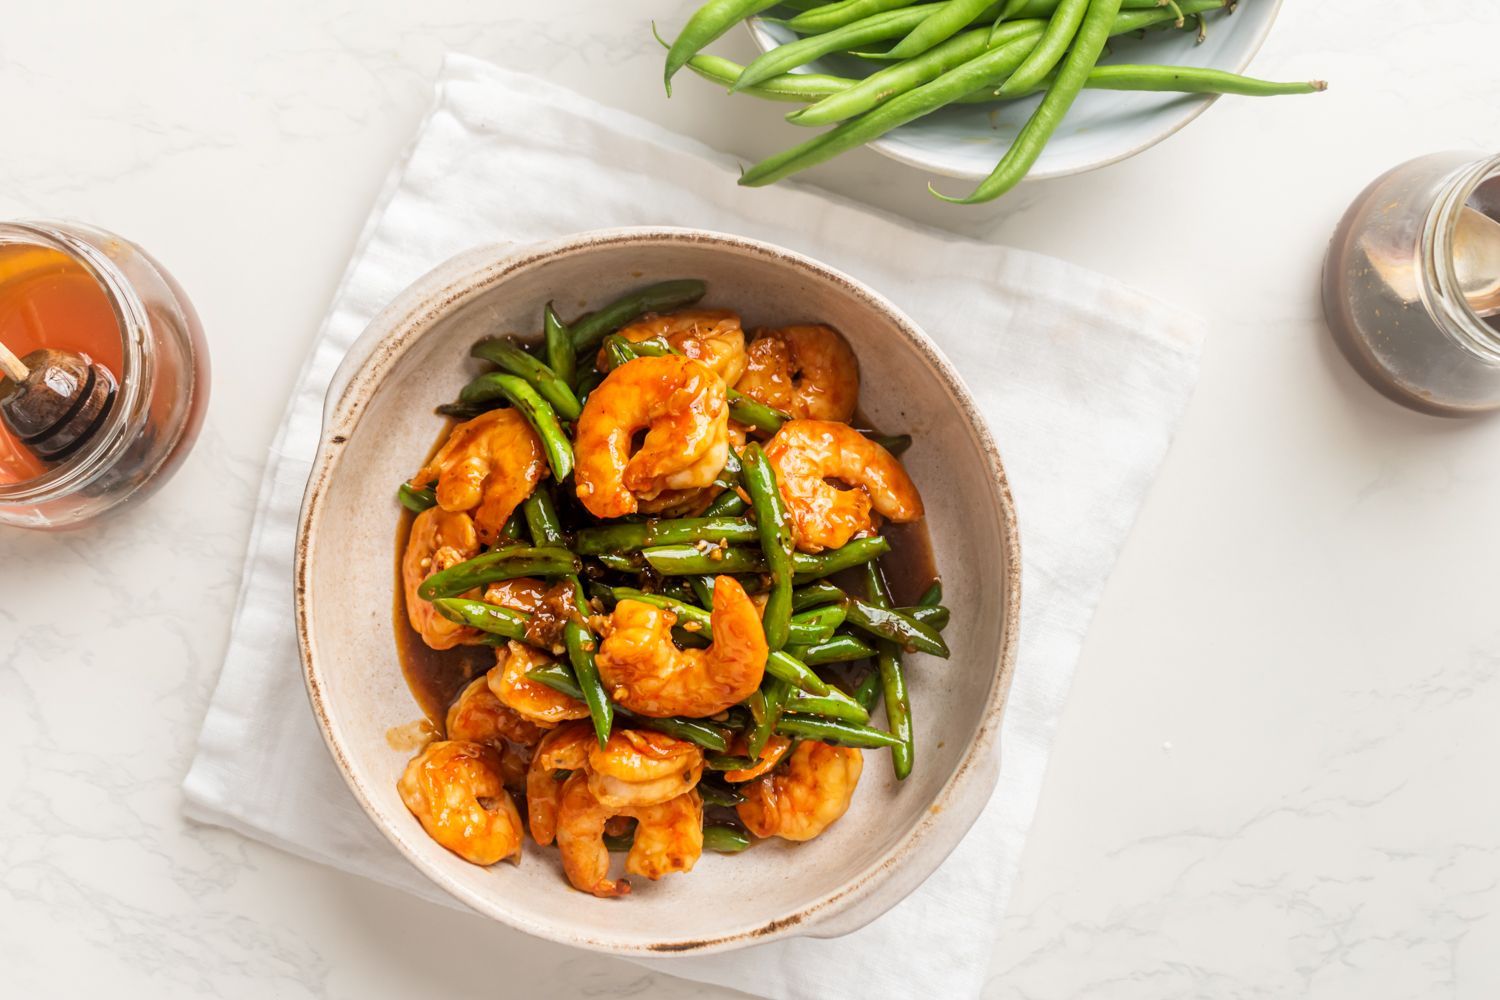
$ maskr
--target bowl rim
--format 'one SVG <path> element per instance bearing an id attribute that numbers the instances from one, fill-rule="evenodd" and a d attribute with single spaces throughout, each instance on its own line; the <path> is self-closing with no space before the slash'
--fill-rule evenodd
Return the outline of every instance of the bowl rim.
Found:
<path id="1" fill-rule="evenodd" d="M 371 322 L 350 350 L 328 388 L 318 451 L 312 464 L 298 522 L 293 565 L 294 618 L 304 683 L 318 727 L 344 781 L 374 826 L 429 880 L 476 912 L 538 937 L 606 954 L 664 957 L 722 952 L 804 933 L 816 933 L 817 925 L 844 913 L 842 934 L 874 919 L 920 885 L 958 845 L 991 797 L 997 777 L 1000 726 L 1015 668 L 1020 622 L 1021 555 L 1015 506 L 997 446 L 984 417 L 948 359 L 916 324 L 893 304 L 861 282 L 817 260 L 770 243 L 725 233 L 676 227 L 631 227 L 591 231 L 526 245 L 494 244 L 474 248 L 445 261 L 404 289 Z M 887 316 L 943 383 L 984 453 L 992 499 L 998 512 L 1004 563 L 1001 575 L 1004 615 L 991 684 L 976 732 L 953 771 L 912 827 L 888 850 L 844 885 L 760 926 L 713 938 L 641 942 L 619 941 L 607 935 L 581 933 L 561 922 L 534 922 L 507 910 L 502 895 L 473 891 L 427 860 L 431 842 L 421 849 L 385 822 L 366 788 L 355 778 L 339 724 L 329 714 L 311 623 L 309 573 L 317 545 L 317 524 L 345 446 L 373 397 L 396 362 L 454 308 L 519 273 L 563 256 L 586 254 L 602 247 L 656 243 L 684 243 L 746 253 L 812 272 Z M 947 832 L 947 842 L 923 842 L 935 825 Z M 860 900 L 868 904 L 852 922 L 846 912 Z M 896 891 L 876 892 L 894 881 Z"/>
<path id="2" fill-rule="evenodd" d="M 1129 148 L 1108 156 L 1072 166 L 1044 168 L 1033 167 L 1023 179 L 1023 183 L 1078 175 L 1118 163 L 1137 155 L 1166 140 L 1195 120 L 1224 94 L 1183 95 L 1185 113 Z M 988 175 L 988 171 L 981 173 L 954 167 L 935 154 L 927 154 L 915 149 L 911 143 L 888 134 L 864 144 L 868 148 L 892 160 L 945 177 L 964 180 L 981 180 Z M 1284 0 L 1262 0 L 1269 6 L 1264 22 L 1256 29 L 1242 58 L 1228 71 L 1243 74 L 1259 53 L 1279 14 Z M 751 17 L 744 22 L 756 48 L 762 52 L 767 51 L 762 34 L 765 30 L 758 17 Z"/>

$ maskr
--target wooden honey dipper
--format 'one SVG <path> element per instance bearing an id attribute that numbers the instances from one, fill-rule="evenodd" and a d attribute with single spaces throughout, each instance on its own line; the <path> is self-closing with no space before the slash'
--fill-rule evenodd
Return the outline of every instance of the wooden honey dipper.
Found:
<path id="1" fill-rule="evenodd" d="M 44 462 L 55 463 L 65 459 L 83 445 L 104 422 L 114 399 L 118 383 L 109 371 L 85 355 L 43 348 L 19 358 L 0 342 L 0 419 L 15 438 Z"/>

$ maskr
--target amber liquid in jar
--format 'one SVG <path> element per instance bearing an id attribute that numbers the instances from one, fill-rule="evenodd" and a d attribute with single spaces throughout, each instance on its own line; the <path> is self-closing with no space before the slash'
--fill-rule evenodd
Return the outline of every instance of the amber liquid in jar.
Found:
<path id="1" fill-rule="evenodd" d="M 84 267 L 68 255 L 48 247 L 20 244 L 0 244 L 0 341 L 19 357 L 44 347 L 85 355 L 119 377 L 123 366 L 121 333 L 115 312 L 103 288 Z M 0 483 L 19 483 L 42 474 L 47 468 L 0 423 Z"/>

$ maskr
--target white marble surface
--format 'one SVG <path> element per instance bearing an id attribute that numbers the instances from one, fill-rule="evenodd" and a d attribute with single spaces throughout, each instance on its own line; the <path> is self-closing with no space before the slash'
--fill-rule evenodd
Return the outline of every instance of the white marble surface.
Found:
<path id="1" fill-rule="evenodd" d="M 969 959 L 992 962 L 987 997 L 1490 997 L 1500 992 L 1500 806 L 1492 789 L 1500 745 L 1500 651 L 1493 568 L 1500 563 L 1500 422 L 1450 423 L 1405 413 L 1372 394 L 1325 342 L 1315 284 L 1325 238 L 1345 203 L 1380 169 L 1430 149 L 1500 147 L 1493 50 L 1500 8 L 1458 0 L 1290 2 L 1255 68 L 1261 75 L 1330 78 L 1326 96 L 1261 103 L 1228 98 L 1180 135 L 1129 162 L 1091 175 L 1028 186 L 996 207 L 963 210 L 934 203 L 918 174 L 862 151 L 812 175 L 873 203 L 927 222 L 1072 259 L 1198 311 L 1214 321 L 1201 386 L 1091 631 L 1003 939 L 957 943 Z M 687 84 L 665 102 L 648 18 L 679 22 L 689 5 L 675 0 L 540 5 L 503 0 L 274 0 L 234 5 L 193 0 L 56 0 L 6 6 L 0 29 L 0 215 L 85 218 L 136 238 L 175 270 L 205 316 L 217 374 L 204 438 L 178 477 L 148 505 L 90 530 L 61 536 L 0 532 L 0 993 L 35 996 L 399 997 L 729 995 L 518 936 L 180 819 L 178 787 L 223 649 L 258 476 L 288 389 L 381 179 L 423 112 L 441 54 L 455 49 L 549 77 L 752 158 L 794 139 L 774 109 Z"/>

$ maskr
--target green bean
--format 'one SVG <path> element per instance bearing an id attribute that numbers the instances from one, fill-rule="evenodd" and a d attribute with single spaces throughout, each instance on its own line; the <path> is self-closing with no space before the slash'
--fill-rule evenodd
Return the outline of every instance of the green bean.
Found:
<path id="1" fill-rule="evenodd" d="M 791 655 L 785 650 L 776 650 L 769 653 L 765 666 L 765 672 L 802 690 L 817 695 L 827 695 L 831 689 L 827 683 L 820 678 L 804 663 Z"/>
<path id="2" fill-rule="evenodd" d="M 758 443 L 750 442 L 744 446 L 742 478 L 754 510 L 761 546 L 772 581 L 770 593 L 762 612 L 762 622 L 767 642 L 771 649 L 778 649 L 785 645 L 791 616 L 792 586 L 792 556 L 794 541 L 789 516 L 782 498 L 774 471 Z"/>
<path id="3" fill-rule="evenodd" d="M 941 604 L 943 596 L 943 587 L 940 579 L 936 579 L 929 586 L 918 601 L 918 605 L 926 607 L 936 606 Z"/>
<path id="4" fill-rule="evenodd" d="M 915 26 L 888 54 L 892 59 L 909 59 L 924 53 L 956 34 L 973 21 L 981 19 L 992 19 L 999 11 L 999 5 L 991 0 L 947 0 L 944 4 Z"/>
<path id="5" fill-rule="evenodd" d="M 563 633 L 566 650 L 585 703 L 588 707 L 600 748 L 607 743 L 613 723 L 614 705 L 604 687 L 595 659 L 598 641 L 586 624 L 590 610 L 586 601 L 582 585 L 576 574 L 570 578 L 575 614 L 565 622 Z"/>
<path id="6" fill-rule="evenodd" d="M 927 83 L 892 98 L 871 111 L 756 164 L 746 170 L 738 183 L 748 186 L 762 186 L 837 156 L 841 153 L 879 138 L 890 130 L 956 101 L 978 98 L 975 93 L 994 86 L 1016 70 L 1034 46 L 1028 36 L 1004 42 Z M 1114 23 L 1114 34 L 1128 33 L 1172 17 L 1160 8 L 1125 13 Z M 1223 0 L 1189 0 L 1189 4 L 1201 4 L 1210 9 L 1221 5 Z"/>
<path id="7" fill-rule="evenodd" d="M 1121 0 L 1089 0 L 1089 6 L 1070 49 L 1051 85 L 1039 105 L 1022 128 L 990 175 L 968 196 L 958 198 L 942 195 L 929 185 L 929 190 L 943 201 L 968 204 L 993 200 L 1007 192 L 1024 178 L 1082 89 L 1103 50 L 1120 9 Z"/>
<path id="8" fill-rule="evenodd" d="M 830 663 L 855 661 L 875 656 L 876 650 L 871 646 L 853 635 L 837 634 L 824 642 L 808 646 L 787 647 L 787 652 L 809 666 L 817 666 Z"/>
<path id="9" fill-rule="evenodd" d="M 794 612 L 803 610 L 820 605 L 842 602 L 846 596 L 843 590 L 826 580 L 819 581 L 794 590 L 792 605 Z"/>
<path id="10" fill-rule="evenodd" d="M 651 285 L 619 298 L 595 312 L 571 324 L 575 349 L 580 352 L 596 347 L 605 337 L 647 312 L 663 312 L 687 306 L 701 299 L 706 291 L 705 283 L 696 279 L 676 279 Z"/>
<path id="11" fill-rule="evenodd" d="M 873 536 L 853 540 L 838 549 L 814 555 L 798 552 L 793 554 L 794 584 L 799 585 L 861 565 L 886 554 L 890 551 L 890 543 L 883 536 Z"/>
<path id="12" fill-rule="evenodd" d="M 867 16 L 898 8 L 910 6 L 916 0 L 839 0 L 798 14 L 787 21 L 787 27 L 801 35 L 822 33 L 840 27 Z"/>
<path id="13" fill-rule="evenodd" d="M 475 628 L 487 633 L 523 641 L 527 638 L 527 626 L 531 615 L 508 608 L 480 601 L 461 598 L 437 598 L 430 601 L 434 608 L 445 618 L 453 622 Z"/>
<path id="14" fill-rule="evenodd" d="M 732 447 L 727 449 L 725 463 L 718 476 L 711 485 L 717 486 L 721 489 L 728 490 L 741 485 L 741 478 L 743 471 L 743 467 L 740 457 Z"/>
<path id="15" fill-rule="evenodd" d="M 869 720 L 869 712 L 855 699 L 834 687 L 828 696 L 814 696 L 799 694 L 792 696 L 785 705 L 786 711 L 832 719 L 857 724 L 866 724 Z"/>
<path id="16" fill-rule="evenodd" d="M 398 489 L 398 499 L 402 506 L 415 513 L 420 513 L 436 505 L 437 501 L 435 491 L 432 487 L 414 487 L 407 483 L 403 483 Z"/>
<path id="17" fill-rule="evenodd" d="M 626 340 L 618 335 L 610 335 L 603 340 L 603 351 L 611 372 L 621 367 L 638 356 L 635 352 L 631 351 Z"/>
<path id="18" fill-rule="evenodd" d="M 949 656 L 948 648 L 938 630 L 888 607 L 849 598 L 845 603 L 848 624 L 880 639 L 888 640 L 909 650 L 921 651 L 944 658 Z"/>
<path id="19" fill-rule="evenodd" d="M 733 827 L 720 824 L 704 825 L 703 832 L 703 848 L 718 853 L 739 853 L 752 846 L 752 841 L 746 833 Z"/>
<path id="20" fill-rule="evenodd" d="M 576 375 L 576 354 L 572 331 L 563 322 L 554 310 L 553 303 L 549 301 L 544 308 L 544 341 L 548 367 L 568 386 L 574 385 Z"/>
<path id="21" fill-rule="evenodd" d="M 776 76 L 752 87 L 742 88 L 741 92 L 767 100 L 798 102 L 811 102 L 839 91 L 852 83 L 852 79 L 822 74 L 789 73 Z M 708 54 L 699 54 L 687 63 L 688 68 L 704 79 L 728 87 L 735 83 L 744 69 L 742 65 L 721 57 Z M 657 32 L 656 37 L 664 46 L 668 45 Z"/>
<path id="22" fill-rule="evenodd" d="M 1183 66 L 1113 64 L 1094 67 L 1085 84 L 1086 88 L 1107 90 L 1222 94 L 1258 97 L 1316 93 L 1327 89 L 1327 82 L 1322 80 L 1282 82 L 1267 81 L 1214 69 Z"/>
<path id="23" fill-rule="evenodd" d="M 753 760 L 758 760 L 782 713 L 782 709 L 790 694 L 790 685 L 778 678 L 772 677 L 767 679 L 758 692 L 759 697 L 752 699 L 749 704 L 756 723 L 746 734 L 746 754 Z"/>
<path id="24" fill-rule="evenodd" d="M 714 576 L 693 576 L 687 578 L 690 588 L 693 592 L 698 605 L 704 607 L 711 607 L 714 587 Z"/>
<path id="25" fill-rule="evenodd" d="M 900 745 L 891 749 L 893 770 L 898 780 L 903 780 L 912 772 L 915 744 L 910 697 L 899 649 L 893 642 L 881 641 L 877 643 L 877 668 L 888 724 L 894 736 L 900 741 Z M 890 595 L 878 562 L 866 564 L 865 571 L 869 603 L 877 607 L 890 607 Z"/>
<path id="26" fill-rule="evenodd" d="M 765 433 L 774 434 L 791 416 L 778 409 L 762 403 L 733 389 L 728 389 L 727 394 L 730 417 L 740 423 L 745 424 Z"/>
<path id="27" fill-rule="evenodd" d="M 791 616 L 789 623 L 789 632 L 788 643 L 806 647 L 828 642 L 833 636 L 836 629 L 843 624 L 847 611 L 841 604 L 832 604 L 809 609 Z"/>
<path id="28" fill-rule="evenodd" d="M 650 729 L 692 742 L 712 752 L 723 753 L 728 749 L 728 737 L 722 729 L 703 720 L 675 718 L 654 718 L 636 715 L 618 705 L 613 705 L 613 713 L 628 721 L 634 727 Z M 561 662 L 552 662 L 529 670 L 526 676 L 576 700 L 584 701 L 583 693 L 572 671 Z"/>
<path id="29" fill-rule="evenodd" d="M 429 601 L 435 598 L 456 596 L 490 583 L 527 576 L 565 576 L 575 574 L 580 570 L 580 563 L 574 555 L 564 548 L 549 546 L 508 545 L 494 549 L 429 576 L 418 588 L 419 596 Z"/>
<path id="30" fill-rule="evenodd" d="M 1028 57 L 995 92 L 997 97 L 1008 97 L 1025 93 L 1050 73 L 1058 63 L 1076 35 L 1091 0 L 1061 0 L 1057 10 L 1047 24 L 1045 31 Z"/>
<path id="31" fill-rule="evenodd" d="M 592 555 L 604 552 L 632 551 L 657 545 L 705 542 L 717 545 L 721 542 L 744 543 L 756 541 L 759 537 L 756 525 L 748 519 L 729 517 L 705 517 L 676 519 L 653 519 L 631 523 L 618 523 L 582 529 L 577 532 L 574 549 L 581 555 Z"/>
<path id="32" fill-rule="evenodd" d="M 664 85 L 670 98 L 672 78 L 695 54 L 721 36 L 739 22 L 777 4 L 780 0 L 709 0 L 690 17 L 669 49 L 664 67 Z"/>
<path id="33" fill-rule="evenodd" d="M 746 770 L 752 767 L 757 763 L 757 759 L 744 755 L 721 754 L 705 754 L 704 762 L 707 769 L 720 772 Z"/>
<path id="34" fill-rule="evenodd" d="M 911 434 L 891 435 L 886 435 L 871 433 L 865 434 L 870 440 L 879 445 L 894 456 L 899 456 L 909 449 L 913 441 Z"/>
<path id="35" fill-rule="evenodd" d="M 749 503 L 735 490 L 730 489 L 725 491 L 715 498 L 703 512 L 705 517 L 737 516 L 749 509 Z"/>
<path id="36" fill-rule="evenodd" d="M 538 435 L 555 479 L 560 482 L 573 472 L 573 454 L 570 441 L 560 424 L 557 413 L 549 403 L 540 396 L 530 383 L 516 376 L 496 373 L 479 376 L 460 392 L 460 402 L 484 402 L 502 397 L 509 400 L 528 421 Z"/>
<path id="37" fill-rule="evenodd" d="M 792 713 L 782 714 L 776 728 L 777 733 L 794 738 L 817 740 L 829 744 L 868 749 L 890 748 L 894 754 L 903 745 L 901 739 L 894 734 L 865 725 Z"/>
<path id="38" fill-rule="evenodd" d="M 942 4 L 926 3 L 910 7 L 875 14 L 823 33 L 802 38 L 773 48 L 753 60 L 730 88 L 731 92 L 735 92 L 813 61 L 825 55 L 854 48 L 869 43 L 903 36 Z"/>
<path id="39" fill-rule="evenodd" d="M 531 496 L 522 505 L 522 509 L 533 543 L 538 546 L 561 546 L 565 544 L 565 535 L 549 483 L 538 483 Z"/>
<path id="40" fill-rule="evenodd" d="M 692 544 L 650 546 L 641 550 L 641 554 L 655 572 L 665 576 L 689 575 L 762 573 L 768 570 L 763 553 L 748 547 L 709 548 L 705 551 Z M 809 582 L 859 565 L 889 552 L 889 544 L 882 536 L 854 539 L 839 549 L 815 555 L 798 552 L 792 554 L 794 584 Z"/>
<path id="41" fill-rule="evenodd" d="M 671 611 L 676 615 L 679 622 L 693 625 L 687 631 L 712 641 L 711 612 L 676 598 L 660 594 L 649 594 L 633 588 L 618 587 L 610 589 L 614 600 L 633 600 Z M 822 614 L 799 616 L 789 623 L 789 634 L 802 645 L 808 645 L 815 641 L 823 641 L 837 625 L 830 626 L 826 609 L 818 609 Z"/>
<path id="42" fill-rule="evenodd" d="M 605 374 L 596 369 L 592 368 L 578 375 L 576 390 L 581 405 L 586 405 L 588 397 L 603 381 Z"/>
<path id="43" fill-rule="evenodd" d="M 594 555 L 594 558 L 608 569 L 629 573 L 638 573 L 643 572 L 649 567 L 640 552 L 622 553 L 602 552 Z"/>
<path id="44" fill-rule="evenodd" d="M 512 513 L 503 526 L 500 533 L 502 538 L 511 541 L 519 541 L 527 526 L 525 521 L 523 509 L 518 506 Z"/>
<path id="45" fill-rule="evenodd" d="M 712 807 L 730 808 L 745 801 L 745 797 L 728 786 L 704 780 L 700 780 L 697 787 L 705 806 Z"/>
<path id="46" fill-rule="evenodd" d="M 868 712 L 872 712 L 880 699 L 882 688 L 882 681 L 880 671 L 876 669 L 870 671 L 861 681 L 853 694 L 853 699 Z"/>
<path id="47" fill-rule="evenodd" d="M 505 401 L 499 399 L 483 403 L 464 403 L 456 401 L 451 403 L 441 404 L 434 408 L 434 413 L 461 421 L 466 421 L 491 410 L 500 408 L 505 405 Z"/>
<path id="48" fill-rule="evenodd" d="M 950 609 L 941 605 L 919 605 L 914 607 L 893 609 L 898 613 L 924 624 L 941 631 L 948 625 L 951 615 Z"/>
<path id="49" fill-rule="evenodd" d="M 499 338 L 487 338 L 476 343 L 470 351 L 472 356 L 486 360 L 523 379 L 544 399 L 552 406 L 558 416 L 565 420 L 576 421 L 581 413 L 581 407 L 569 384 L 550 368 L 510 341 Z"/>

